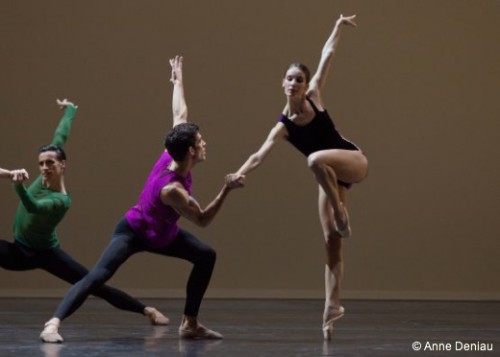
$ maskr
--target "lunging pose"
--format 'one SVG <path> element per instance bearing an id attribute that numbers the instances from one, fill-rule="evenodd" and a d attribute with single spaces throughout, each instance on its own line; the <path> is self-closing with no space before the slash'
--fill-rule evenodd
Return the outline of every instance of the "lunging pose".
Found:
<path id="1" fill-rule="evenodd" d="M 66 110 L 57 128 L 51 144 L 44 146 L 39 149 L 38 161 L 41 174 L 27 189 L 22 182 L 28 179 L 28 174 L 25 169 L 11 170 L 0 169 L 0 178 L 10 178 L 21 201 L 17 209 L 13 225 L 14 242 L 0 240 L 0 266 L 6 270 L 23 271 L 37 269 L 42 269 L 59 278 L 71 284 L 78 282 L 88 273 L 87 269 L 62 250 L 56 232 L 57 225 L 62 221 L 72 202 L 64 181 L 64 174 L 66 167 L 66 155 L 62 148 L 68 137 L 73 119 L 78 108 L 66 99 L 57 103 Z M 106 286 L 102 286 L 92 289 L 91 294 L 104 299 L 117 308 L 145 315 L 149 318 L 152 324 L 161 325 L 167 325 L 169 320 L 153 307 L 148 307 L 119 290 Z"/>
<path id="2" fill-rule="evenodd" d="M 368 164 L 367 158 L 355 144 L 341 136 L 323 105 L 321 91 L 325 83 L 339 39 L 341 29 L 343 25 L 355 26 L 355 16 L 344 17 L 341 14 L 323 48 L 319 64 L 315 74 L 311 78 L 309 70 L 305 65 L 298 63 L 291 64 L 287 70 L 282 83 L 287 101 L 278 122 L 271 130 L 261 148 L 247 159 L 235 175 L 245 175 L 259 166 L 279 140 L 286 139 L 307 157 L 307 163 L 319 185 L 319 214 L 326 245 L 327 259 L 325 270 L 326 298 L 323 320 L 323 331 L 325 339 L 330 339 L 333 328 L 333 322 L 344 315 L 344 309 L 340 304 L 340 288 L 343 272 L 342 243 L 340 238 L 351 236 L 351 231 L 346 204 L 347 191 L 352 184 L 362 181 L 367 176 Z"/>
<path id="3" fill-rule="evenodd" d="M 167 135 L 165 141 L 165 150 L 152 169 L 137 203 L 126 213 L 124 218 L 117 224 L 110 243 L 90 273 L 68 291 L 52 318 L 46 324 L 41 336 L 44 342 L 61 342 L 62 338 L 58 332 L 61 321 L 71 315 L 85 300 L 91 291 L 105 283 L 130 256 L 139 252 L 149 252 L 184 259 L 194 264 L 187 283 L 184 313 L 178 334 L 183 338 L 204 339 L 221 339 L 222 335 L 203 326 L 198 319 L 198 313 L 205 292 L 210 281 L 216 258 L 216 252 L 210 247 L 185 230 L 178 227 L 177 221 L 182 216 L 201 226 L 208 226 L 219 211 L 228 193 L 234 188 L 242 186 L 244 177 L 240 175 L 232 175 L 231 179 L 227 179 L 219 194 L 203 210 L 191 194 L 191 170 L 199 163 L 206 160 L 206 143 L 203 139 L 196 124 L 188 122 L 182 75 L 182 57 L 176 57 L 170 61 L 172 69 L 173 97 L 173 128 Z"/>

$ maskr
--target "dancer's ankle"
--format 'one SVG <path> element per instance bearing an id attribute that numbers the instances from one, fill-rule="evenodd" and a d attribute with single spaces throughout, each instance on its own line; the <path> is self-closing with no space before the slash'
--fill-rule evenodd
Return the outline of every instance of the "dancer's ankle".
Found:
<path id="1" fill-rule="evenodd" d="M 52 325 L 56 327 L 57 328 L 61 327 L 60 326 L 61 320 L 58 318 L 54 317 L 52 318 L 45 323 L 45 326 L 50 325 Z"/>
<path id="2" fill-rule="evenodd" d="M 198 326 L 199 325 L 198 320 L 196 316 L 192 316 L 184 315 L 183 316 L 181 324 L 181 327 L 186 328 L 192 329 L 196 329 Z"/>

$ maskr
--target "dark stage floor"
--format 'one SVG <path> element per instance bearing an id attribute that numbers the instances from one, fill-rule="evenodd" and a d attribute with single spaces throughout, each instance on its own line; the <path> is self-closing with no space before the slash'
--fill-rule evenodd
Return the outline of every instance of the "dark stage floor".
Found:
<path id="1" fill-rule="evenodd" d="M 322 300 L 205 300 L 202 306 L 201 320 L 205 325 L 222 333 L 225 338 L 221 341 L 187 341 L 178 339 L 177 329 L 180 321 L 183 304 L 181 300 L 146 300 L 146 304 L 155 306 L 171 318 L 171 327 L 152 327 L 144 317 L 117 310 L 96 299 L 91 299 L 74 315 L 66 320 L 60 331 L 65 339 L 63 344 L 42 344 L 38 337 L 44 323 L 49 317 L 58 303 L 58 299 L 0 299 L 0 356 L 60 357 L 71 356 L 210 356 L 247 357 L 270 356 L 286 357 L 291 356 L 460 356 L 500 356 L 500 302 L 440 302 L 418 301 L 345 301 L 346 315 L 339 321 L 332 341 L 324 343 L 321 328 Z M 412 348 L 418 347 L 417 342 L 421 343 L 421 350 L 417 352 Z"/>

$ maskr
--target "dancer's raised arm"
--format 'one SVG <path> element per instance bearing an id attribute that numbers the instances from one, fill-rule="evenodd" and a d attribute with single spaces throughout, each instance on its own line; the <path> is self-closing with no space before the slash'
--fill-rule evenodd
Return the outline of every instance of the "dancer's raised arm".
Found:
<path id="1" fill-rule="evenodd" d="M 341 14 L 336 22 L 334 27 L 322 50 L 320 61 L 316 72 L 311 79 L 309 86 L 308 95 L 318 94 L 318 91 L 323 88 L 331 66 L 332 60 L 340 39 L 341 27 L 343 25 L 357 26 L 355 22 L 354 22 L 356 15 L 345 17 Z"/>
<path id="2" fill-rule="evenodd" d="M 183 63 L 183 56 L 177 56 L 169 61 L 172 68 L 171 78 L 170 80 L 173 84 L 172 106 L 173 116 L 173 127 L 179 124 L 187 122 L 187 117 L 188 111 L 185 99 L 184 90 L 182 67 Z"/>
<path id="3" fill-rule="evenodd" d="M 64 113 L 54 134 L 51 144 L 61 147 L 65 144 L 69 135 L 71 128 L 72 121 L 76 115 L 77 109 L 78 108 L 75 104 L 71 102 L 66 99 L 61 100 L 57 99 L 57 103 L 61 109 L 64 109 Z"/>
<path id="4" fill-rule="evenodd" d="M 69 208 L 69 199 L 65 197 L 66 193 L 64 182 L 64 172 L 66 156 L 62 148 L 66 142 L 70 133 L 73 119 L 76 116 L 77 106 L 66 99 L 61 100 L 57 99 L 57 103 L 64 112 L 55 131 L 51 144 L 40 148 L 39 153 L 39 166 L 42 174 L 27 188 L 24 186 L 23 182 L 28 176 L 19 175 L 13 179 L 15 191 L 16 191 L 26 209 L 30 213 L 37 213 L 46 215 L 50 215 L 57 211 L 61 214 L 60 220 Z M 62 193 L 64 195 L 50 195 L 44 198 L 40 193 L 43 187 L 50 188 L 55 191 Z"/>

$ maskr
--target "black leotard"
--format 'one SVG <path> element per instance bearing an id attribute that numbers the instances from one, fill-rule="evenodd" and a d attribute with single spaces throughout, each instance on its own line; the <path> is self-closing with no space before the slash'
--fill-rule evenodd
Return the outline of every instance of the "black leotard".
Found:
<path id="1" fill-rule="evenodd" d="M 314 118 L 307 125 L 299 126 L 282 114 L 279 121 L 284 124 L 288 132 L 287 140 L 295 147 L 307 157 L 312 153 L 317 151 L 331 149 L 360 150 L 357 146 L 340 135 L 326 110 L 320 112 L 310 98 L 306 98 L 311 105 L 315 113 Z"/>

